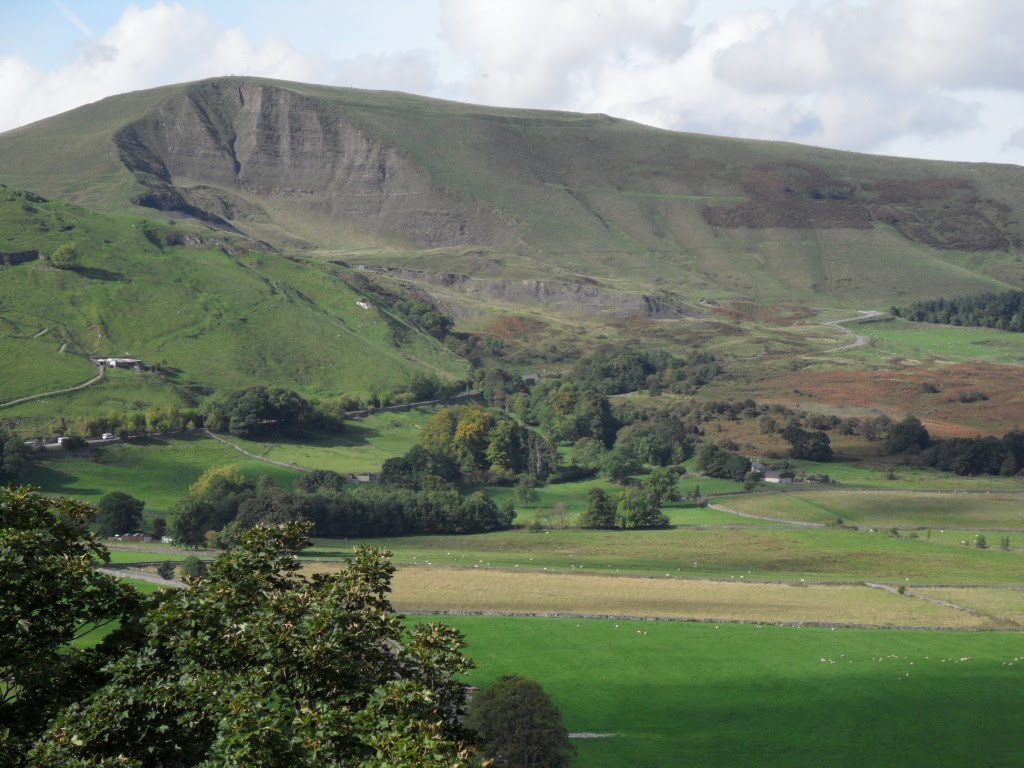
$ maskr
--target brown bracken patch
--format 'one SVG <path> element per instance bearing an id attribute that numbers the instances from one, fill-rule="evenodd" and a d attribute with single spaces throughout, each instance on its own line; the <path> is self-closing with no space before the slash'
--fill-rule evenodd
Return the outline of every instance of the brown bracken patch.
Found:
<path id="1" fill-rule="evenodd" d="M 532 318 L 517 316 L 500 316 L 493 321 L 487 330 L 489 335 L 505 339 L 519 339 L 531 333 L 536 333 L 545 327 L 542 322 Z"/>
<path id="2" fill-rule="evenodd" d="M 801 371 L 760 381 L 756 399 L 796 407 L 842 411 L 846 409 L 876 410 L 896 418 L 909 414 L 917 415 L 930 431 L 938 437 L 974 436 L 984 434 L 1002 435 L 1017 426 L 1024 426 L 1024 391 L 1020 386 L 1021 369 L 1016 367 L 976 363 L 968 365 L 953 365 L 939 369 L 918 367 L 883 371 Z M 959 402 L 960 392 L 982 392 L 989 399 L 968 403 Z"/>

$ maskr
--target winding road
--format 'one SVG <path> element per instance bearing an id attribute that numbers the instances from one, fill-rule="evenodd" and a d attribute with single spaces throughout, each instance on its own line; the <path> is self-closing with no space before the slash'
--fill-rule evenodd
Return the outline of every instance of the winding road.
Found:
<path id="1" fill-rule="evenodd" d="M 854 341 L 845 345 L 825 351 L 825 353 L 835 353 L 866 346 L 870 343 L 871 337 L 867 335 L 860 335 L 849 329 L 843 326 L 845 323 L 856 322 L 878 317 L 885 315 L 885 313 L 874 310 L 862 310 L 859 317 L 841 319 L 825 322 L 824 325 L 835 327 L 848 334 L 854 337 Z"/>

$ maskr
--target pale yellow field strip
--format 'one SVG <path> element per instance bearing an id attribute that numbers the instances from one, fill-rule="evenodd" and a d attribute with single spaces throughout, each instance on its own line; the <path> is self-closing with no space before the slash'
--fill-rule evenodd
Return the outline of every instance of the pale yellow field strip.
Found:
<path id="1" fill-rule="evenodd" d="M 409 612 L 418 610 L 487 611 L 515 613 L 562 613 L 690 619 L 708 619 L 771 622 L 812 622 L 896 627 L 901 626 L 978 628 L 995 626 L 990 619 L 918 599 L 860 586 L 752 584 L 709 581 L 518 572 L 437 567 L 401 567 L 393 580 L 392 602 L 398 610 Z"/>
<path id="2" fill-rule="evenodd" d="M 991 618 L 1004 620 L 1024 626 L 1024 590 L 984 588 L 915 588 L 913 591 L 922 595 L 972 609 Z"/>

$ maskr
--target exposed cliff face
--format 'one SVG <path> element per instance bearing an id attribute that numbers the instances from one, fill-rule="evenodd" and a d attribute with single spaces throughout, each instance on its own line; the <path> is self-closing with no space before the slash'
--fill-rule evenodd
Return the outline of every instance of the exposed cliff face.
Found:
<path id="1" fill-rule="evenodd" d="M 594 315 L 655 318 L 662 319 L 698 316 L 702 314 L 674 294 L 653 295 L 610 290 L 588 282 L 570 282 L 535 280 L 490 280 L 449 273 L 441 274 L 403 268 L 381 267 L 362 267 L 373 271 L 383 273 L 423 289 L 447 312 L 457 317 L 474 313 L 470 307 L 474 304 L 490 305 L 496 302 L 517 305 L 534 304 L 564 315 Z"/>
<path id="2" fill-rule="evenodd" d="M 260 206 L 229 194 L 233 189 L 264 200 L 282 199 L 312 206 L 337 222 L 382 235 L 404 237 L 423 247 L 500 242 L 508 237 L 500 218 L 473 199 L 438 188 L 415 162 L 335 106 L 285 89 L 256 84 L 213 83 L 199 85 L 164 102 L 148 116 L 125 127 L 114 137 L 123 163 L 151 190 L 139 197 L 140 204 L 217 223 L 264 217 Z"/>

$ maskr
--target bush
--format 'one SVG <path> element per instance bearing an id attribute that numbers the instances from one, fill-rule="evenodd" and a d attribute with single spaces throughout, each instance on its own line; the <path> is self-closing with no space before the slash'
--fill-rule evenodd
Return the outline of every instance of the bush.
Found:
<path id="1" fill-rule="evenodd" d="M 157 572 L 164 580 L 170 580 L 174 578 L 176 568 L 174 562 L 170 561 L 166 561 L 157 566 Z"/>
<path id="2" fill-rule="evenodd" d="M 188 578 L 200 578 L 206 576 L 208 571 L 206 563 L 197 557 L 193 556 L 188 556 L 182 561 L 181 568 L 182 576 Z"/>

